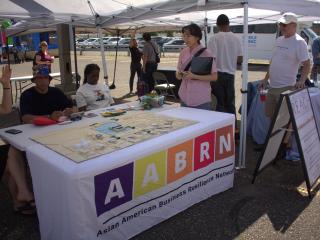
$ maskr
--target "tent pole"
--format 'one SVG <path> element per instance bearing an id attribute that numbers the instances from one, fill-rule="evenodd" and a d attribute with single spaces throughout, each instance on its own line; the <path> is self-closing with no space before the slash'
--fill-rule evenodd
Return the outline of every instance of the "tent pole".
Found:
<path id="1" fill-rule="evenodd" d="M 72 32 L 73 40 L 74 56 L 75 73 L 76 89 L 78 89 L 80 85 L 78 75 L 79 75 L 78 72 L 77 58 L 76 45 L 76 39 L 75 30 L 75 26 L 72 26 Z"/>
<path id="2" fill-rule="evenodd" d="M 241 118 L 240 139 L 239 161 L 239 163 L 238 167 L 241 168 L 245 168 L 246 148 L 246 136 L 247 114 L 247 92 L 248 70 L 248 3 L 244 1 L 244 14 L 243 35 L 243 53 L 242 74 L 242 101 Z"/>
<path id="3" fill-rule="evenodd" d="M 206 38 L 208 38 L 207 33 L 208 26 L 207 11 L 205 11 L 204 27 L 205 29 L 204 28 L 204 33 L 205 37 L 204 35 L 205 39 L 205 47 L 207 47 L 208 46 L 207 41 L 208 43 L 208 39 Z"/>
<path id="4" fill-rule="evenodd" d="M 117 30 L 117 36 L 116 51 L 115 61 L 114 68 L 113 81 L 111 85 L 110 84 L 110 89 L 114 89 L 116 88 L 115 84 L 115 80 L 117 65 L 118 48 L 118 47 L 120 32 L 118 28 Z"/>
<path id="5" fill-rule="evenodd" d="M 105 55 L 104 46 L 102 36 L 102 30 L 100 25 L 98 25 L 97 28 L 98 35 L 100 39 L 100 49 L 102 61 L 103 70 L 105 83 L 108 87 L 109 86 L 108 82 L 108 78 L 107 67 Z"/>

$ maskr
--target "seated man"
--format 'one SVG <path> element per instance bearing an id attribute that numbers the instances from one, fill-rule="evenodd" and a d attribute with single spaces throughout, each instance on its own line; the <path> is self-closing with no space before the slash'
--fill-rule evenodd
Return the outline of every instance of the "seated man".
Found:
<path id="1" fill-rule="evenodd" d="M 32 123 L 35 118 L 39 116 L 45 116 L 54 120 L 58 121 L 61 116 L 68 116 L 73 112 L 72 103 L 59 89 L 49 86 L 51 78 L 47 67 L 37 69 L 32 80 L 35 84 L 35 86 L 23 92 L 20 101 L 20 108 L 22 119 L 24 123 Z M 19 184 L 18 180 L 15 184 L 8 182 L 10 192 L 14 200 L 14 211 L 24 215 L 30 215 L 34 213 L 34 209 L 35 207 L 32 193 L 28 192 L 25 193 L 26 187 L 22 187 L 19 191 Z M 22 152 L 10 145 L 7 162 L 13 162 L 14 159 L 18 161 L 19 160 L 20 165 L 14 168 L 21 168 L 21 163 L 25 160 Z M 20 178 L 25 177 L 25 175 L 21 175 Z M 20 205 L 19 203 L 25 203 L 24 205 Z"/>
<path id="2" fill-rule="evenodd" d="M 14 212 L 24 215 L 31 215 L 35 214 L 34 196 L 27 183 L 26 168 L 22 154 L 17 150 L 15 148 L 11 147 L 7 155 L 7 145 L 3 145 L 5 146 L 1 146 L 0 155 L 0 180 L 3 178 L 7 183 L 8 189 L 12 198 Z M 2 103 L 0 105 L 0 114 L 6 114 L 10 112 L 12 107 L 11 98 L 10 84 L 11 70 L 8 65 L 2 68 L 2 75 L 0 78 L 0 84 L 2 85 L 3 93 Z"/>
<path id="3" fill-rule="evenodd" d="M 20 110 L 23 123 L 33 123 L 33 121 L 36 117 L 43 116 L 47 117 L 53 120 L 58 121 L 60 117 L 65 116 L 69 117 L 74 111 L 72 107 L 72 101 L 67 98 L 62 91 L 57 88 L 49 86 L 50 82 L 52 78 L 49 74 L 49 69 L 44 67 L 38 69 L 35 73 L 32 81 L 36 85 L 33 87 L 28 89 L 22 93 L 20 101 Z"/>

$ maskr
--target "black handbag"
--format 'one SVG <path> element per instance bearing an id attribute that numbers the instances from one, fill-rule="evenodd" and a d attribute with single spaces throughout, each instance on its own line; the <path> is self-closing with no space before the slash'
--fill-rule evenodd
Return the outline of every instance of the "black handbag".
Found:
<path id="1" fill-rule="evenodd" d="M 212 65 L 213 61 L 213 57 L 193 57 L 191 63 L 191 71 L 193 74 L 200 75 L 207 75 L 211 74 Z"/>

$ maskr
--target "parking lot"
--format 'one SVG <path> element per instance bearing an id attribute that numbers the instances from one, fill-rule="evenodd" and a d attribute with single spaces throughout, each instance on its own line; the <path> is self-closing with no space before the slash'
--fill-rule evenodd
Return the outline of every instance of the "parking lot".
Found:
<path id="1" fill-rule="evenodd" d="M 186 46 L 182 38 L 178 37 L 169 37 L 153 36 L 152 39 L 159 47 L 159 51 L 164 53 L 169 52 L 179 52 Z M 103 37 L 102 39 L 105 50 L 113 51 L 117 49 L 120 51 L 128 51 L 129 46 L 130 38 L 126 37 L 120 38 L 122 37 Z M 87 38 L 89 39 L 81 38 L 76 39 L 76 45 L 79 50 L 81 49 L 83 50 L 96 49 L 100 48 L 100 38 Z M 142 49 L 144 45 L 144 41 L 141 37 L 137 39 L 139 49 Z"/>

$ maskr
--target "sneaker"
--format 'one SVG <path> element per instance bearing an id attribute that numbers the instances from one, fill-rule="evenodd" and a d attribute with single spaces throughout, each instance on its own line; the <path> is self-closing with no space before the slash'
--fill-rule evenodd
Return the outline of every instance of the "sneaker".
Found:
<path id="1" fill-rule="evenodd" d="M 301 159 L 299 153 L 295 152 L 291 150 L 288 150 L 286 153 L 285 158 L 284 156 L 284 160 L 292 162 L 299 162 Z"/>

